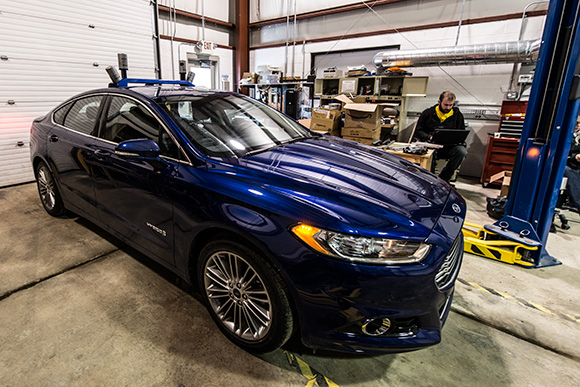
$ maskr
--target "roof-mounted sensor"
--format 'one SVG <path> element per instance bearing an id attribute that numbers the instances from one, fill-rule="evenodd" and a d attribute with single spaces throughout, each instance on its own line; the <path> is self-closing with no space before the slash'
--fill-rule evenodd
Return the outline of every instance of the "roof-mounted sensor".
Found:
<path id="1" fill-rule="evenodd" d="M 127 78 L 128 65 L 127 54 L 118 53 L 118 66 L 122 73 L 121 76 L 114 66 L 108 66 L 106 70 L 112 82 L 108 87 L 127 87 L 131 84 L 143 84 L 147 86 L 166 85 L 174 85 L 192 87 L 196 86 L 191 82 L 194 78 L 192 76 L 188 76 L 188 80 L 170 80 L 148 79 Z"/>

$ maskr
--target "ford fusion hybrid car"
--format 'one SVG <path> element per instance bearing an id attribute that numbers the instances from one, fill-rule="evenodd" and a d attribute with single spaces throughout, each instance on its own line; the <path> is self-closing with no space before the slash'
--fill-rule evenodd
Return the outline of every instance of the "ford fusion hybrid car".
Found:
<path id="1" fill-rule="evenodd" d="M 186 81 L 126 80 L 105 88 L 79 94 L 33 122 L 31 129 L 31 156 L 41 201 L 48 214 L 59 217 L 68 211 L 87 219 L 171 270 L 199 290 L 216 325 L 233 342 L 249 352 L 262 353 L 280 348 L 294 333 L 307 347 L 352 352 L 382 353 L 414 350 L 438 343 L 450 306 L 463 254 L 462 226 L 466 211 L 465 201 L 451 186 L 419 166 L 375 148 L 351 141 L 312 132 L 283 114 L 247 96 L 226 92 L 198 90 Z"/>

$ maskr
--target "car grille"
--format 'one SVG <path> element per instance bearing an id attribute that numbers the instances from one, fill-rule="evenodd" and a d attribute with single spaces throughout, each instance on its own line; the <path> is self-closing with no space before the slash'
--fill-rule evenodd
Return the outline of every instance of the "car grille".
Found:
<path id="1" fill-rule="evenodd" d="M 439 290 L 446 289 L 455 279 L 459 270 L 461 260 L 463 256 L 463 236 L 461 232 L 453 244 L 442 265 L 435 276 L 435 282 Z"/>

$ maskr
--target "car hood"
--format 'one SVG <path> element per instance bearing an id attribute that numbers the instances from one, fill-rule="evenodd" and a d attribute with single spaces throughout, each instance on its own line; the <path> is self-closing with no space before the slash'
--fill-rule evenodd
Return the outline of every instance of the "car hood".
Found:
<path id="1" fill-rule="evenodd" d="M 353 142 L 331 137 L 321 137 L 290 144 L 237 160 L 235 170 L 237 196 L 250 192 L 245 199 L 261 207 L 271 206 L 274 213 L 281 213 L 316 226 L 338 231 L 370 236 L 388 235 L 392 237 L 421 239 L 427 236 L 439 217 L 449 195 L 451 187 L 427 171 L 405 160 L 382 151 Z M 252 185 L 259 194 L 259 198 L 252 197 Z"/>

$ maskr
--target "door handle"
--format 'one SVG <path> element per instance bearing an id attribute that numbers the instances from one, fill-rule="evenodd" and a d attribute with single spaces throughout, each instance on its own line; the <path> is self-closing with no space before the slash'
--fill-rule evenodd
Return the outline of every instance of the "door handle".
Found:
<path id="1" fill-rule="evenodd" d="M 94 151 L 94 153 L 97 157 L 97 158 L 101 159 L 112 156 L 110 155 L 112 154 L 108 151 L 100 149 L 98 149 Z"/>
<path id="2" fill-rule="evenodd" d="M 50 136 L 49 139 L 50 142 L 56 142 L 60 139 L 59 138 L 58 136 L 53 134 L 53 135 Z"/>

